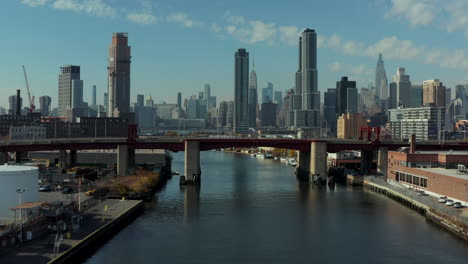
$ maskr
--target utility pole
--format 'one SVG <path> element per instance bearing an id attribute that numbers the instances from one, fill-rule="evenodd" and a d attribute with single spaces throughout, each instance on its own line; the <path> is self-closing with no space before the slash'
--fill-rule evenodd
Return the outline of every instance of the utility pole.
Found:
<path id="1" fill-rule="evenodd" d="M 22 210 L 21 206 L 22 204 L 22 194 L 27 190 L 21 189 L 17 189 L 16 191 L 19 195 L 20 219 L 20 242 L 22 245 L 23 239 L 23 229 Z"/>

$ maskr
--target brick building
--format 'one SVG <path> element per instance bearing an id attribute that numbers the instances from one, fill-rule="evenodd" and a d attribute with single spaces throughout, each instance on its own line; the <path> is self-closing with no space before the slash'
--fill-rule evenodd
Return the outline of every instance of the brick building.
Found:
<path id="1" fill-rule="evenodd" d="M 414 145 L 410 149 L 404 148 L 397 151 L 389 151 L 388 156 L 388 179 L 390 183 L 397 183 L 405 187 L 421 190 L 432 196 L 446 196 L 455 201 L 459 201 L 468 206 L 468 170 L 464 169 L 468 167 L 468 152 L 450 151 L 443 152 L 439 151 L 415 151 Z"/>

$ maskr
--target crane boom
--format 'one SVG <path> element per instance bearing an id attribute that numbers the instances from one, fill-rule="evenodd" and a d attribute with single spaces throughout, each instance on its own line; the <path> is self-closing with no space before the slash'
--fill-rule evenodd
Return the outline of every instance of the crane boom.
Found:
<path id="1" fill-rule="evenodd" d="M 31 97 L 29 83 L 25 67 L 24 65 L 22 66 L 25 80 L 27 90 L 28 94 L 29 105 L 30 107 L 29 111 L 32 112 L 33 112 L 35 108 L 34 101 L 34 97 Z"/>

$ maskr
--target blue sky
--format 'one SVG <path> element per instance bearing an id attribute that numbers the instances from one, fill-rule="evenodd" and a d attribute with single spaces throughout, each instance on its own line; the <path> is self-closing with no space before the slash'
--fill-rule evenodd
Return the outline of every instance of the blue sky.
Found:
<path id="1" fill-rule="evenodd" d="M 450 87 L 460 83 L 468 83 L 468 0 L 346 0 L 310 1 L 185 0 L 4 0 L 0 9 L 0 19 L 2 59 L 0 65 L 0 105 L 7 107 L 7 97 L 20 88 L 26 94 L 21 65 L 26 65 L 34 96 L 51 95 L 56 108 L 59 67 L 68 64 L 80 65 L 85 86 L 84 99 L 90 101 L 91 85 L 98 85 L 98 102 L 102 102 L 107 83 L 107 51 L 113 32 L 128 32 L 133 55 L 132 66 L 132 101 L 136 100 L 136 93 L 150 94 L 158 101 L 175 102 L 178 90 L 185 98 L 202 90 L 204 82 L 212 85 L 212 94 L 218 96 L 218 101 L 233 98 L 233 54 L 240 47 L 246 48 L 255 59 L 259 88 L 265 87 L 268 81 L 273 82 L 275 90 L 285 90 L 293 86 L 298 61 L 297 42 L 298 34 L 306 27 L 315 29 L 319 35 L 318 66 L 320 91 L 333 87 L 339 78 L 346 75 L 358 81 L 358 87 L 366 87 L 371 80 L 379 52 L 383 52 L 387 76 L 393 76 L 398 66 L 405 67 L 413 82 L 439 78 Z"/>

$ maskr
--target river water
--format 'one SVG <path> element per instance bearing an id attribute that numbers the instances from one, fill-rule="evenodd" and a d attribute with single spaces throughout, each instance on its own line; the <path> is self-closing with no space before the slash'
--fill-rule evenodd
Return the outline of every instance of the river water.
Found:
<path id="1" fill-rule="evenodd" d="M 333 191 L 327 188 L 315 189 L 308 183 L 297 183 L 293 168 L 272 160 L 263 160 L 245 155 L 210 151 L 201 153 L 202 179 L 199 189 L 193 186 L 179 187 L 178 177 L 174 177 L 148 206 L 146 212 L 100 248 L 86 263 L 325 263 L 468 263 L 468 244 L 425 220 L 423 216 L 388 198 L 362 189 L 338 185 Z M 183 172 L 184 162 L 183 153 L 174 153 L 173 170 Z"/>

